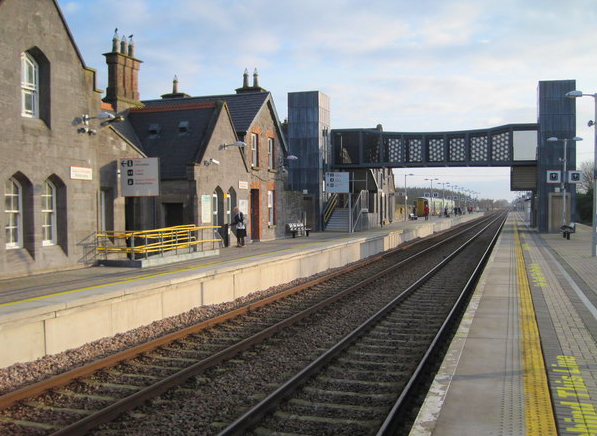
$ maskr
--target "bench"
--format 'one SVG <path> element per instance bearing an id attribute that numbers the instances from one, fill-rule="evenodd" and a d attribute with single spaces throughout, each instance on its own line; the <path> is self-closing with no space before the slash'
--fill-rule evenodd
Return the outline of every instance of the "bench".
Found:
<path id="1" fill-rule="evenodd" d="M 412 220 L 417 220 L 418 218 L 417 214 L 413 213 L 410 213 L 409 215 L 409 219 Z"/>
<path id="2" fill-rule="evenodd" d="M 563 237 L 569 240 L 570 238 L 570 234 L 575 233 L 576 225 L 577 224 L 573 222 L 567 225 L 562 225 L 560 228 Z"/>
<path id="3" fill-rule="evenodd" d="M 297 234 L 301 235 L 301 234 L 306 236 L 308 237 L 311 230 L 311 229 L 306 227 L 304 223 L 298 222 L 296 223 L 288 223 L 288 231 L 292 233 L 292 237 L 295 238 Z"/>

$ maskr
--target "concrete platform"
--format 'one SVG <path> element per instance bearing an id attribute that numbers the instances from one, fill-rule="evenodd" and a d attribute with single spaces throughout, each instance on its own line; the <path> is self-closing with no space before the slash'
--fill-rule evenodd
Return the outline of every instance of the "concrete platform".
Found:
<path id="1" fill-rule="evenodd" d="M 597 435 L 597 259 L 591 256 L 591 227 L 579 225 L 569 241 L 558 234 L 539 234 L 531 229 L 515 214 L 511 214 L 472 299 L 463 321 L 415 423 L 411 436 L 524 435 Z"/>
<path id="2" fill-rule="evenodd" d="M 311 232 L 309 237 L 291 238 L 250 244 L 241 249 L 235 246 L 222 248 L 217 256 L 146 269 L 95 267 L 0 281 L 0 368 L 19 362 L 30 361 L 49 354 L 53 354 L 145 325 L 158 320 L 183 313 L 195 307 L 226 302 L 265 289 L 350 263 L 396 247 L 405 242 L 447 229 L 454 225 L 477 218 L 478 214 L 395 223 L 382 228 L 359 233 Z"/>

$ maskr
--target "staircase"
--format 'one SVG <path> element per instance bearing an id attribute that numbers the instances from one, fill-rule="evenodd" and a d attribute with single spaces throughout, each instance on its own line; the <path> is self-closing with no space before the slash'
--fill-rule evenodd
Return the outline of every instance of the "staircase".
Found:
<path id="1" fill-rule="evenodd" d="M 347 208 L 336 208 L 333 213 L 326 227 L 325 226 L 325 231 L 348 232 L 349 218 L 349 212 Z"/>

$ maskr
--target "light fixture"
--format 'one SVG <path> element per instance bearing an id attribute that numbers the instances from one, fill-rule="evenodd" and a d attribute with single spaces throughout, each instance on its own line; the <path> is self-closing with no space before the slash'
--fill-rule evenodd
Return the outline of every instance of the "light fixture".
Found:
<path id="1" fill-rule="evenodd" d="M 204 163 L 205 166 L 209 166 L 211 164 L 220 165 L 220 162 L 217 160 L 213 158 L 208 159 L 210 160 L 205 160 Z"/>
<path id="2" fill-rule="evenodd" d="M 239 147 L 241 148 L 246 146 L 246 143 L 242 141 L 237 141 L 231 144 L 224 144 L 219 146 L 220 151 L 221 150 L 224 149 L 224 150 L 230 147 Z"/>
<path id="3" fill-rule="evenodd" d="M 101 120 L 100 127 L 104 127 L 115 122 L 120 122 L 124 121 L 124 117 L 120 115 L 115 115 L 109 112 L 102 112 L 92 117 L 87 114 L 84 114 L 80 117 L 76 117 L 72 122 L 72 126 L 82 125 L 84 126 L 77 129 L 77 133 L 86 133 L 90 135 L 94 135 L 97 134 L 97 130 L 89 128 L 89 122 L 94 119 Z"/>
<path id="4" fill-rule="evenodd" d="M 287 155 L 285 159 L 288 160 L 297 160 L 299 159 L 296 155 L 290 154 L 288 155 Z"/>

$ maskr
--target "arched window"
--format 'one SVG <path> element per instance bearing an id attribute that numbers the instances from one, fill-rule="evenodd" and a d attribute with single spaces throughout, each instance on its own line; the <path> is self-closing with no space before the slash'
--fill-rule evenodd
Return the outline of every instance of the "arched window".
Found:
<path id="1" fill-rule="evenodd" d="M 5 182 L 5 211 L 6 219 L 5 223 L 6 245 L 7 249 L 22 247 L 23 243 L 22 201 L 22 190 L 20 185 L 15 179 L 11 178 Z"/>
<path id="2" fill-rule="evenodd" d="M 42 226 L 42 245 L 52 245 L 56 244 L 56 235 L 57 231 L 56 220 L 56 187 L 48 179 L 44 183 L 41 198 Z"/>
<path id="3" fill-rule="evenodd" d="M 217 226 L 218 224 L 218 214 L 219 210 L 218 205 L 218 194 L 216 190 L 212 195 L 212 226 Z"/>
<path id="4" fill-rule="evenodd" d="M 238 206 L 237 202 L 237 198 L 235 189 L 232 187 L 230 187 L 227 193 L 227 201 L 226 222 L 230 224 L 231 223 L 232 223 L 233 218 L 232 213 L 233 209 Z"/>
<path id="5" fill-rule="evenodd" d="M 22 115 L 28 117 L 35 118 L 39 118 L 39 68 L 37 62 L 27 53 L 22 53 L 21 58 L 21 73 Z"/>

